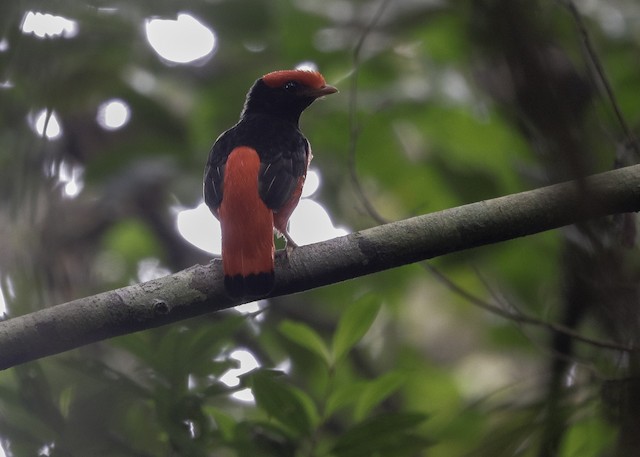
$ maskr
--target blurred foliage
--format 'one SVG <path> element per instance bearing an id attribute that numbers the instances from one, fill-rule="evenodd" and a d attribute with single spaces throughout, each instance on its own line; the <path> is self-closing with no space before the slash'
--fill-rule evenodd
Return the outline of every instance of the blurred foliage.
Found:
<path id="1" fill-rule="evenodd" d="M 342 93 L 315 104 L 303 117 L 303 128 L 312 144 L 322 184 L 315 198 L 327 208 L 336 224 L 356 230 L 376 224 L 364 206 L 350 171 L 355 171 L 367 199 L 385 219 L 397 219 L 489 198 L 636 162 L 639 148 L 616 116 L 596 67 L 604 67 L 624 121 L 637 136 L 640 123 L 640 5 L 634 0 L 579 2 L 579 19 L 563 0 L 319 1 L 308 0 L 66 1 L 1 1 L 0 7 L 0 284 L 10 317 L 209 261 L 210 256 L 187 243 L 175 229 L 175 207 L 195 207 L 201 199 L 201 176 L 209 147 L 218 134 L 236 122 L 247 89 L 257 77 L 269 71 L 312 61 Z M 0 372 L 0 438 L 7 456 L 336 456 L 631 456 L 640 454 L 638 355 L 579 342 L 544 325 L 529 325 L 493 314 L 475 305 L 485 302 L 543 322 L 554 321 L 590 339 L 636 347 L 640 328 L 634 216 L 625 215 L 433 260 L 440 276 L 418 266 L 410 266 L 314 291 L 264 302 L 256 313 L 225 312 L 119 338 Z M 145 40 L 144 20 L 152 17 L 174 19 L 179 12 L 189 12 L 216 31 L 216 54 L 193 65 L 172 64 L 159 57 Z M 20 29 L 28 11 L 60 15 L 78 22 L 78 36 L 39 38 Z M 107 131 L 96 123 L 97 106 L 114 97 L 127 102 L 132 119 L 123 129 Z M 35 134 L 27 119 L 42 109 L 56 112 L 63 135 L 50 141 Z M 260 365 L 232 387 L 220 379 L 238 366 L 235 349 L 250 351 Z M 83 189 L 75 198 L 65 194 L 64 170 L 74 170 L 82 176 Z M 256 401 L 239 401 L 232 395 L 249 387 Z"/>

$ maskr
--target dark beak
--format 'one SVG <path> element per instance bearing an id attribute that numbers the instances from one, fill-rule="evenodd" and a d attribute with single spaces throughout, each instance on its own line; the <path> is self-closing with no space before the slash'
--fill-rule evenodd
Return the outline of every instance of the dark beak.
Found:
<path id="1" fill-rule="evenodd" d="M 333 86 L 329 85 L 325 85 L 321 87 L 316 89 L 310 89 L 306 90 L 304 95 L 312 97 L 317 98 L 332 94 L 338 92 L 338 89 Z"/>

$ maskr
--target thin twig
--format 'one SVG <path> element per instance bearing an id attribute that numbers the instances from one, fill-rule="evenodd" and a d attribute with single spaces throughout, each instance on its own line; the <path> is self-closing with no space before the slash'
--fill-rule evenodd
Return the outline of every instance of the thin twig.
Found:
<path id="1" fill-rule="evenodd" d="M 571 14 L 575 21 L 582 38 L 583 43 L 587 54 L 596 72 L 597 76 L 605 91 L 614 113 L 626 139 L 627 146 L 640 158 L 640 146 L 636 138 L 625 119 L 623 115 L 608 77 L 600 59 L 592 43 L 589 33 L 582 17 L 572 0 L 563 0 L 564 4 Z"/>
<path id="2" fill-rule="evenodd" d="M 378 212 L 368 199 L 358 176 L 356 166 L 356 157 L 357 147 L 360 131 L 360 127 L 357 120 L 358 94 L 358 79 L 361 56 L 362 49 L 367 38 L 382 16 L 386 8 L 390 2 L 389 0 L 382 0 L 371 20 L 363 30 L 353 50 L 352 57 L 352 67 L 349 100 L 349 111 L 348 115 L 349 123 L 348 167 L 351 179 L 354 185 L 357 194 L 362 204 L 369 215 L 373 220 L 380 224 L 387 222 Z"/>
<path id="3" fill-rule="evenodd" d="M 428 270 L 442 283 L 451 291 L 466 299 L 469 302 L 485 310 L 509 320 L 522 324 L 537 326 L 546 328 L 555 332 L 562 333 L 574 339 L 594 346 L 613 350 L 629 352 L 637 351 L 639 349 L 605 340 L 602 340 L 585 336 L 577 332 L 570 328 L 560 324 L 544 321 L 535 317 L 527 315 L 521 312 L 512 312 L 490 303 L 472 294 L 454 282 L 435 267 L 423 261 L 421 265 Z"/>

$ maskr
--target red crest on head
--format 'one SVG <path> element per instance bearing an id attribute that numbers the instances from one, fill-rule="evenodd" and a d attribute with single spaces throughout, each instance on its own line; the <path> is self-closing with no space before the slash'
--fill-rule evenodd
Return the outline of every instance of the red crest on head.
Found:
<path id="1" fill-rule="evenodd" d="M 281 70 L 277 71 L 271 72 L 263 76 L 262 79 L 267 86 L 274 88 L 283 86 L 290 81 L 295 81 L 314 89 L 320 89 L 326 85 L 324 78 L 319 72 L 308 70 Z"/>

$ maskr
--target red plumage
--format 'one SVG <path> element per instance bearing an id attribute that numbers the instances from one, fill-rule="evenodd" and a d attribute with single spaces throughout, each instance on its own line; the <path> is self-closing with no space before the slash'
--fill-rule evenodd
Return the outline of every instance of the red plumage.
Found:
<path id="1" fill-rule="evenodd" d="M 270 73 L 257 80 L 249 91 L 238 123 L 218 137 L 211 150 L 205 171 L 204 184 L 204 200 L 212 212 L 220 221 L 222 229 L 222 254 L 226 290 L 232 297 L 257 297 L 267 295 L 275 285 L 273 228 L 285 237 L 289 245 L 296 246 L 287 231 L 288 220 L 299 201 L 311 156 L 310 144 L 299 129 L 299 116 L 317 98 L 338 91 L 327 84 L 319 72 L 300 70 L 284 70 Z"/>

